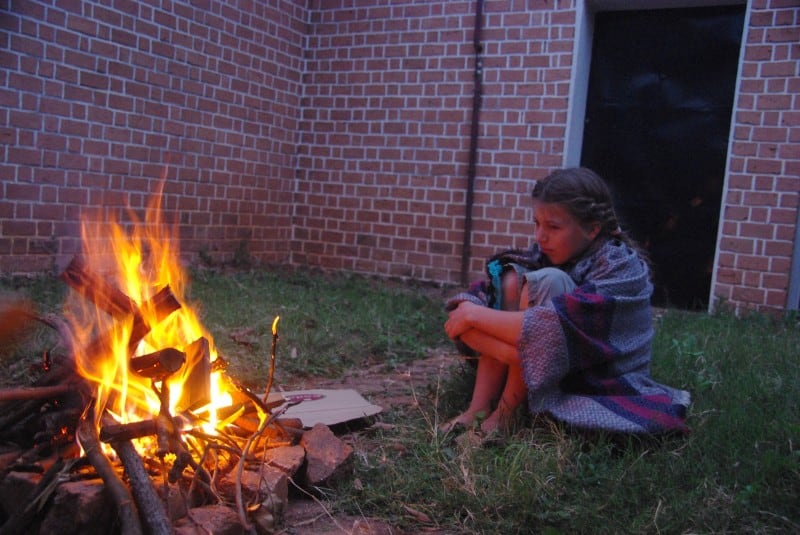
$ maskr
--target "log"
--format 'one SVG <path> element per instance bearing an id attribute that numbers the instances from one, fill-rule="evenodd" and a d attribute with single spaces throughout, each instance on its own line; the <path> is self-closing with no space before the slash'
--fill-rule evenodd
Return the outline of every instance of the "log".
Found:
<path id="1" fill-rule="evenodd" d="M 142 523 L 147 527 L 147 532 L 153 535 L 167 535 L 172 533 L 172 528 L 166 513 L 164 505 L 158 497 L 151 480 L 145 469 L 143 462 L 130 441 L 119 441 L 110 443 L 124 467 L 130 483 L 131 491 L 137 506 Z"/>
<path id="2" fill-rule="evenodd" d="M 180 304 L 168 286 L 164 287 L 149 300 L 140 307 L 129 297 L 98 275 L 92 272 L 80 256 L 75 256 L 60 277 L 72 288 L 99 308 L 118 320 L 133 316 L 133 326 L 129 346 L 129 351 L 132 355 L 141 339 L 149 333 L 151 327 L 144 320 L 141 310 L 147 310 L 153 313 L 157 322 L 162 320 L 172 312 L 180 308 Z M 106 354 L 110 346 L 111 333 L 107 333 L 93 341 L 85 350 L 85 354 L 91 359 L 98 355 Z"/>
<path id="3" fill-rule="evenodd" d="M 113 422 L 104 422 L 103 426 L 99 434 L 99 440 L 105 443 L 117 442 L 131 440 L 147 436 L 152 436 L 156 435 L 157 429 L 156 419 L 150 419 L 124 424 Z"/>
<path id="4" fill-rule="evenodd" d="M 169 286 L 165 286 L 141 307 L 153 311 L 156 321 L 159 322 L 182 306 L 172 292 Z M 137 311 L 133 316 L 133 324 L 128 346 L 128 355 L 133 355 L 139 343 L 150 331 L 151 327 L 144 319 L 141 313 Z M 110 352 L 113 333 L 105 333 L 94 340 L 86 347 L 84 352 L 88 360 L 92 360 Z"/>
<path id="5" fill-rule="evenodd" d="M 94 418 L 89 416 L 92 411 L 87 408 L 87 412 L 81 417 L 76 431 L 76 435 L 87 458 L 103 481 L 106 489 L 110 494 L 117 508 L 120 529 L 122 535 L 139 535 L 143 534 L 141 525 L 131 493 L 122 480 L 117 476 L 116 472 L 108 459 L 101 449 L 97 431 L 93 423 Z"/>
<path id="6" fill-rule="evenodd" d="M 113 317 L 119 319 L 138 312 L 136 305 L 131 299 L 118 289 L 108 283 L 105 279 L 90 271 L 83 258 L 76 255 L 60 276 L 65 283 L 85 298 L 90 301 Z"/>
<path id="7" fill-rule="evenodd" d="M 182 367 L 186 360 L 186 353 L 173 348 L 167 348 L 145 355 L 131 358 L 129 364 L 130 370 L 143 377 L 150 378 L 164 378 L 170 376 L 176 372 Z"/>
<path id="8" fill-rule="evenodd" d="M 43 406 L 55 397 L 64 400 L 76 395 L 88 395 L 86 385 L 76 373 L 69 362 L 70 366 L 62 365 L 55 366 L 48 372 L 39 377 L 30 387 L 20 387 L 17 392 L 5 392 L 9 399 L 0 405 L 0 434 L 29 418 L 40 413 Z M 80 409 L 86 405 L 85 401 L 76 406 Z M 26 388 L 34 389 L 29 393 L 25 392 Z M 61 390 L 68 384 L 66 391 Z M 55 394 L 61 392 L 51 398 L 50 394 Z"/>
<path id="9" fill-rule="evenodd" d="M 210 358 L 210 346 L 207 338 L 201 337 L 186 348 L 186 358 L 191 367 L 189 373 L 184 382 L 180 398 L 177 404 L 177 410 L 193 411 L 211 402 L 211 388 L 210 381 L 212 369 Z"/>

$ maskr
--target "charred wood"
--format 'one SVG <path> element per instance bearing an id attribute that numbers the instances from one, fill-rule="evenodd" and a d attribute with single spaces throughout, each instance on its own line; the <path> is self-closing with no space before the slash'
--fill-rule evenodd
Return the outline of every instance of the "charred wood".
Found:
<path id="1" fill-rule="evenodd" d="M 113 317 L 118 319 L 138 312 L 136 305 L 131 299 L 100 276 L 90 271 L 82 257 L 76 255 L 62 273 L 60 277 L 67 285 Z"/>
<path id="2" fill-rule="evenodd" d="M 173 348 L 166 348 L 146 355 L 130 358 L 130 369 L 139 375 L 148 378 L 162 378 L 170 376 L 179 370 L 186 361 L 186 353 Z"/>

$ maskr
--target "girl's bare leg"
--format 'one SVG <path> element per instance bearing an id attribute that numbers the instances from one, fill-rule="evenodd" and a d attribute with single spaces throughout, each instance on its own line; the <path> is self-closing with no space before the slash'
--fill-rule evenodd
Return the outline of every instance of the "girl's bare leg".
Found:
<path id="1" fill-rule="evenodd" d="M 439 427 L 441 431 L 448 432 L 460 424 L 469 427 L 482 415 L 487 416 L 481 427 L 484 432 L 492 432 L 505 429 L 508 425 L 515 410 L 526 396 L 526 387 L 521 376 L 520 366 L 510 366 L 490 356 L 482 354 L 479 358 L 472 398 L 466 411 Z M 515 271 L 511 270 L 502 277 L 503 310 L 519 310 L 522 303 L 527 308 L 527 293 L 520 290 L 519 278 Z M 498 406 L 492 411 L 495 402 Z"/>
<path id="2" fill-rule="evenodd" d="M 518 406 L 526 399 L 527 393 L 527 388 L 522 377 L 520 366 L 509 366 L 504 388 L 500 400 L 495 409 L 487 419 L 482 422 L 481 426 L 481 430 L 490 434 L 496 432 L 504 433 L 508 431 L 513 420 L 514 414 Z"/>
<path id="3" fill-rule="evenodd" d="M 467 410 L 439 427 L 442 432 L 448 432 L 460 424 L 467 427 L 471 426 L 482 414 L 486 418 L 491 412 L 493 405 L 501 395 L 506 381 L 508 366 L 490 357 L 480 356 L 478 362 L 472 398 Z"/>
<path id="4" fill-rule="evenodd" d="M 527 398 L 527 388 L 523 379 L 520 365 L 507 366 L 507 375 L 501 396 L 496 408 L 491 414 L 481 425 L 481 429 L 486 433 L 504 432 L 508 431 L 516 409 Z M 527 283 L 523 282 L 521 290 L 519 284 L 517 274 L 513 271 L 506 274 L 503 278 L 503 286 L 505 309 L 522 310 L 528 307 Z"/>

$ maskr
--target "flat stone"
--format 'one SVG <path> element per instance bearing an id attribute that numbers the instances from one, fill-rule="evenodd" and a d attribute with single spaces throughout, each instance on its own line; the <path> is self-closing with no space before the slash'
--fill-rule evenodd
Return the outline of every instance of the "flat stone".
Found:
<path id="1" fill-rule="evenodd" d="M 190 509 L 186 517 L 175 523 L 174 535 L 207 535 L 212 532 L 215 535 L 243 535 L 245 531 L 239 520 L 237 513 L 229 507 L 222 505 L 211 505 Z"/>
<path id="2" fill-rule="evenodd" d="M 265 463 L 270 466 L 280 469 L 289 476 L 294 476 L 302 466 L 305 459 L 305 449 L 299 445 L 294 446 L 282 446 L 266 450 L 265 455 Z"/>
<path id="3" fill-rule="evenodd" d="M 275 526 L 282 520 L 284 513 L 287 508 L 289 499 L 288 484 L 289 476 L 283 471 L 277 468 L 263 465 L 261 470 L 243 470 L 241 475 L 242 497 L 243 501 L 248 504 L 259 504 L 258 509 L 250 516 L 252 521 L 257 524 Z M 231 473 L 222 478 L 218 484 L 218 488 L 226 495 L 234 496 L 236 491 L 236 473 Z"/>

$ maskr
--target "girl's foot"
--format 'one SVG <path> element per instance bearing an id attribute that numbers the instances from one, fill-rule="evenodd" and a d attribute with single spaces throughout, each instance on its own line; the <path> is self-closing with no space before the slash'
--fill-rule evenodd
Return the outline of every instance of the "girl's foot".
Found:
<path id="1" fill-rule="evenodd" d="M 469 411 L 459 415 L 452 419 L 440 425 L 438 429 L 441 434 L 456 433 L 461 432 L 472 426 L 475 421 L 484 411 L 478 411 L 474 413 Z"/>
<path id="2" fill-rule="evenodd" d="M 480 429 L 483 434 L 487 436 L 497 435 L 500 436 L 507 434 L 511 428 L 511 421 L 507 418 L 503 418 L 497 410 L 481 423 Z"/>
<path id="3" fill-rule="evenodd" d="M 445 435 L 452 433 L 459 433 L 466 429 L 466 424 L 462 423 L 458 418 L 454 418 L 442 424 L 438 428 L 440 434 Z"/>

